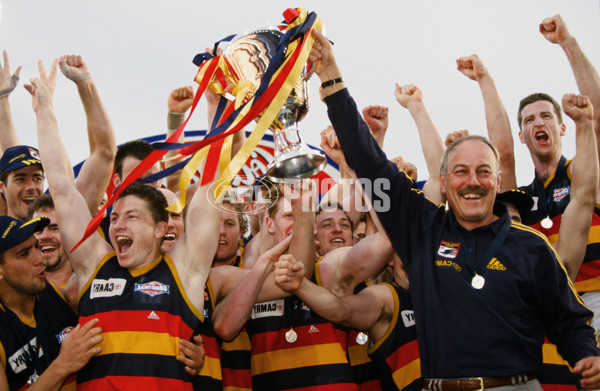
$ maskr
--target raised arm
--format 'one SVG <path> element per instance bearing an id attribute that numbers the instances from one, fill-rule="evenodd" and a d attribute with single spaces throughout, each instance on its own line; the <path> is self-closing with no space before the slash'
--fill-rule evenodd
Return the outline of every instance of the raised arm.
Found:
<path id="1" fill-rule="evenodd" d="M 396 99 L 401 106 L 408 109 L 416 124 L 419 134 L 421 145 L 429 173 L 429 177 L 423 189 L 428 198 L 434 202 L 439 204 L 445 202 L 445 198 L 441 191 L 439 177 L 441 158 L 445 150 L 443 142 L 438 130 L 428 112 L 423 100 L 423 95 L 420 89 L 413 84 L 409 84 L 402 86 L 396 84 L 395 91 L 395 95 Z"/>
<path id="2" fill-rule="evenodd" d="M 185 232 L 177 241 L 168 253 L 174 261 L 180 278 L 187 294 L 191 301 L 198 309 L 202 309 L 204 304 L 203 294 L 206 281 L 218 246 L 220 217 L 220 210 L 217 205 L 212 194 L 212 188 L 210 184 L 201 187 L 195 192 L 187 208 L 185 216 Z"/>
<path id="3" fill-rule="evenodd" d="M 109 183 L 112 173 L 112 167 L 116 151 L 116 143 L 113 128 L 109 117 L 100 98 L 98 91 L 90 73 L 88 66 L 79 55 L 64 55 L 59 60 L 60 71 L 76 85 L 86 114 L 88 139 L 91 154 L 82 166 L 75 183 L 76 188 L 83 196 L 92 215 L 96 213 Z"/>
<path id="4" fill-rule="evenodd" d="M 38 62 L 39 70 L 39 78 L 32 79 L 25 87 L 32 95 L 32 104 L 37 120 L 37 131 L 41 160 L 44 168 L 50 191 L 53 198 L 63 246 L 69 252 L 76 243 L 80 240 L 91 217 L 88 207 L 82 196 L 74 186 L 73 173 L 67 154 L 61 141 L 52 101 L 55 85 L 58 60 L 54 60 L 50 73 L 47 75 L 42 62 Z M 103 256 L 112 249 L 96 232 L 69 255 L 71 262 L 78 279 L 80 288 L 82 288 L 95 269 L 96 265 Z"/>
<path id="5" fill-rule="evenodd" d="M 488 134 L 490 139 L 497 149 L 500 155 L 500 159 L 502 175 L 501 191 L 513 189 L 517 187 L 515 167 L 514 150 L 514 144 L 508 116 L 496 88 L 495 83 L 489 72 L 477 55 L 473 55 L 457 59 L 457 69 L 470 79 L 476 81 L 480 88 L 483 98 Z"/>
<path id="6" fill-rule="evenodd" d="M 0 153 L 3 153 L 6 149 L 20 144 L 12 119 L 9 102 L 9 95 L 16 87 L 18 83 L 21 66 L 18 67 L 13 74 L 11 74 L 9 58 L 6 50 L 3 50 L 3 64 L 0 64 Z"/>
<path id="7" fill-rule="evenodd" d="M 571 164 L 571 190 L 569 203 L 562 217 L 558 240 L 555 247 L 572 281 L 575 280 L 584 258 L 594 209 L 597 199 L 599 175 L 599 170 L 597 156 L 596 138 L 593 127 L 593 107 L 587 96 L 568 94 L 563 96 L 562 102 L 563 110 L 576 124 L 576 154 Z"/>
<path id="8" fill-rule="evenodd" d="M 168 107 L 167 126 L 167 138 L 173 134 L 185 120 L 185 113 L 189 110 L 193 103 L 194 93 L 192 86 L 178 87 L 170 93 L 167 102 Z M 166 185 L 168 189 L 175 193 L 179 192 L 179 181 L 181 173 L 181 169 L 170 175 L 166 179 Z M 168 159 L 176 155 L 173 151 L 168 151 L 165 157 Z M 182 144 L 184 141 L 184 135 L 183 132 L 177 142 Z M 175 164 L 173 161 L 167 161 L 166 166 L 169 167 Z"/>
<path id="9" fill-rule="evenodd" d="M 600 77 L 597 71 L 582 50 L 577 41 L 569 32 L 565 23 L 561 16 L 557 14 L 542 21 L 539 26 L 540 33 L 550 42 L 559 45 L 563 50 L 566 55 L 571 67 L 581 94 L 588 96 L 592 106 L 596 108 L 594 115 L 594 129 L 596 133 L 596 141 L 600 142 L 599 134 L 600 130 Z"/>

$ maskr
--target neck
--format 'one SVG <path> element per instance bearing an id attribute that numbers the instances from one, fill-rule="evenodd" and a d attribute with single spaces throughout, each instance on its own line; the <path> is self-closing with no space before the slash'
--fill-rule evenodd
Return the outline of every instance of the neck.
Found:
<path id="1" fill-rule="evenodd" d="M 532 155 L 532 159 L 534 164 L 535 169 L 536 177 L 539 180 L 544 184 L 548 178 L 556 171 L 558 164 L 563 154 L 558 153 L 554 158 L 547 160 L 541 160 L 537 157 Z"/>
<path id="2" fill-rule="evenodd" d="M 71 267 L 70 262 L 65 262 L 64 264 L 60 264 L 59 267 L 52 269 L 53 270 L 46 269 L 47 276 L 46 280 L 56 287 L 63 287 L 67 282 L 73 272 Z"/>
<path id="3" fill-rule="evenodd" d="M 458 223 L 464 228 L 469 231 L 471 231 L 477 228 L 489 225 L 490 224 L 498 219 L 498 216 L 491 214 L 491 216 L 485 218 L 479 221 L 473 222 L 475 221 L 458 220 L 457 218 Z"/>

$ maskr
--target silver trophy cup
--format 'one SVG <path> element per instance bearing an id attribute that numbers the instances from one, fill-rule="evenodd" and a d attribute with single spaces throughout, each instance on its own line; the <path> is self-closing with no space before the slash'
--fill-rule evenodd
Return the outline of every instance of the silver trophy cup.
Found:
<path id="1" fill-rule="evenodd" d="M 319 151 L 311 148 L 302 141 L 298 127 L 298 123 L 306 114 L 308 110 L 308 94 L 306 73 L 303 72 L 270 128 L 274 134 L 274 159 L 267 168 L 267 176 L 274 182 L 279 183 L 287 179 L 302 179 L 311 177 L 323 169 L 327 162 L 326 157 Z M 239 81 L 250 82 L 254 85 L 253 93 L 257 89 L 283 34 L 280 30 L 273 26 L 269 26 L 236 36 L 226 48 L 223 54 L 235 73 Z"/>

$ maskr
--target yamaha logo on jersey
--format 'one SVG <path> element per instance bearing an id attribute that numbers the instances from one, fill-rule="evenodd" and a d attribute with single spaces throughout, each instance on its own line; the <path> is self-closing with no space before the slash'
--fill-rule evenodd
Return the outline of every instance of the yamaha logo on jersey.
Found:
<path id="1" fill-rule="evenodd" d="M 568 194 L 569 195 L 570 188 L 568 187 L 563 187 L 565 188 L 555 189 L 554 188 L 553 195 L 553 200 L 554 202 L 558 202 L 565 198 Z"/>
<path id="2" fill-rule="evenodd" d="M 97 298 L 106 297 L 120 296 L 123 292 L 126 284 L 126 280 L 121 278 L 112 278 L 107 280 L 101 279 L 93 279 L 90 289 L 90 298 L 93 299 Z"/>
<path id="3" fill-rule="evenodd" d="M 63 344 L 62 343 L 64 339 L 73 329 L 73 327 L 66 327 L 57 335 L 54 336 L 58 339 L 59 344 Z"/>
<path id="4" fill-rule="evenodd" d="M 253 306 L 251 315 L 252 319 L 274 316 L 283 316 L 284 312 L 284 299 L 278 299 L 280 300 L 268 301 L 270 302 L 257 303 Z"/>
<path id="5" fill-rule="evenodd" d="M 456 258 L 458 254 L 460 246 L 460 243 L 456 243 L 444 240 L 441 240 L 440 245 L 438 249 L 438 255 L 439 255 L 446 258 Z"/>
<path id="6" fill-rule="evenodd" d="M 140 292 L 148 295 L 152 297 L 163 294 L 169 294 L 169 286 L 156 281 L 152 281 L 152 282 L 141 284 L 136 283 L 134 286 L 134 292 Z"/>

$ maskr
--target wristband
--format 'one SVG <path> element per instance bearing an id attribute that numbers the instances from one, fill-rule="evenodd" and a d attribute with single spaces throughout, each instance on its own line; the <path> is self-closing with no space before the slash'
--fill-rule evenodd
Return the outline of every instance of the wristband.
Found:
<path id="1" fill-rule="evenodd" d="M 321 84 L 321 88 L 325 88 L 336 84 L 337 83 L 341 83 L 343 82 L 343 78 L 341 77 L 340 77 L 326 81 Z"/>

